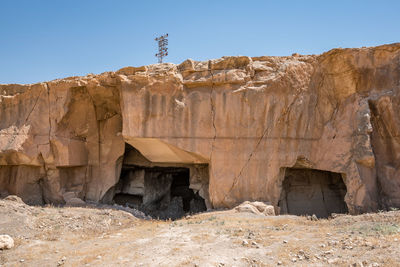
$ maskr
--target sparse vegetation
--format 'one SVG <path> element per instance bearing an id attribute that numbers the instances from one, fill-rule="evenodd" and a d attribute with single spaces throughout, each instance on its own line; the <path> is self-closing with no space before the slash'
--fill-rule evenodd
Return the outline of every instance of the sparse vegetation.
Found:
<path id="1" fill-rule="evenodd" d="M 377 222 L 373 222 L 371 223 L 365 224 L 351 228 L 353 232 L 358 232 L 359 234 L 366 235 L 392 235 L 398 233 L 400 233 L 400 229 L 399 225 L 395 223 Z"/>
<path id="2" fill-rule="evenodd" d="M 0 209 L 0 230 L 14 237 L 16 246 L 11 250 L 0 252 L 0 266 L 17 266 L 23 263 L 29 266 L 82 266 L 86 265 L 103 266 L 208 266 L 275 266 L 280 262 L 282 266 L 324 266 L 329 265 L 346 266 L 361 263 L 365 266 L 396 266 L 400 260 L 399 250 L 400 230 L 400 210 L 355 216 L 344 215 L 329 219 L 309 220 L 303 216 L 262 216 L 231 211 L 221 211 L 194 215 L 175 221 L 140 220 L 123 211 L 88 208 L 32 207 L 16 203 L 12 203 Z"/>

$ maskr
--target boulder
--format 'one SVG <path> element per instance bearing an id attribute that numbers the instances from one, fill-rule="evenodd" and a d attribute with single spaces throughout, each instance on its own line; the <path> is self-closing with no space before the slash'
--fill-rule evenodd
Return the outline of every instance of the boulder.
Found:
<path id="1" fill-rule="evenodd" d="M 14 246 L 14 242 L 13 238 L 12 238 L 8 235 L 0 235 L 0 250 L 9 249 L 13 248 Z"/>
<path id="2" fill-rule="evenodd" d="M 256 214 L 258 215 L 273 216 L 275 215 L 274 207 L 268 203 L 260 202 L 259 201 L 253 202 L 246 201 L 234 208 L 235 211 L 240 212 L 246 212 Z"/>
<path id="3" fill-rule="evenodd" d="M 273 206 L 269 203 L 266 203 L 257 201 L 255 202 L 251 202 L 250 204 L 256 207 L 260 213 L 261 213 L 267 216 L 273 216 L 275 215 L 275 211 Z"/>
<path id="4" fill-rule="evenodd" d="M 11 201 L 16 202 L 21 204 L 25 204 L 21 198 L 15 195 L 10 195 L 6 197 L 5 196 L 4 200 L 9 201 Z"/>

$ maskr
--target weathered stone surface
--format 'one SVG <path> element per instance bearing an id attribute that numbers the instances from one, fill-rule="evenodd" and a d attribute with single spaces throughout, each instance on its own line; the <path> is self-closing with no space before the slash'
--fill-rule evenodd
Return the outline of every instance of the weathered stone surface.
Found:
<path id="1" fill-rule="evenodd" d="M 260 215 L 271 216 L 275 215 L 275 211 L 273 206 L 268 203 L 267 203 L 256 201 L 254 202 L 246 201 L 234 208 L 235 211 L 240 212 L 246 212 L 255 214 Z"/>
<path id="2" fill-rule="evenodd" d="M 277 208 L 280 197 L 286 168 L 306 168 L 328 171 L 341 174 L 347 189 L 345 201 L 351 213 L 367 212 L 387 207 L 400 207 L 400 44 L 357 49 L 335 49 L 318 56 L 295 55 L 287 57 L 229 57 L 203 62 L 188 60 L 179 65 L 165 63 L 136 68 L 128 67 L 115 72 L 69 78 L 31 85 L 0 85 L 0 191 L 18 195 L 28 204 L 65 203 L 63 193 L 74 192 L 78 199 L 99 201 L 119 180 L 126 142 L 134 138 L 154 138 L 209 160 L 208 188 L 201 182 L 192 185 L 213 207 L 232 207 L 246 200 L 269 202 Z"/>
<path id="3" fill-rule="evenodd" d="M 19 197 L 15 195 L 10 195 L 6 197 L 3 199 L 7 201 L 11 201 L 21 204 L 25 204 L 20 197 Z"/>
<path id="4" fill-rule="evenodd" d="M 14 247 L 14 240 L 8 235 L 0 235 L 0 250 L 9 249 L 10 249 Z"/>

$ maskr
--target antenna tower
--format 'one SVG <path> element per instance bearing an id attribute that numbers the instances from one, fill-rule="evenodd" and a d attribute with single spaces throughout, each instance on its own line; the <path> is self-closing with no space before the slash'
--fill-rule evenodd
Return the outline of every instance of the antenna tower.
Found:
<path id="1" fill-rule="evenodd" d="M 167 44 L 168 46 L 168 41 L 167 36 L 168 38 L 168 33 L 166 34 L 161 36 L 157 38 L 155 38 L 155 41 L 158 42 L 158 53 L 154 55 L 158 58 L 158 63 L 162 63 L 163 61 L 163 57 L 168 56 L 168 51 Z"/>

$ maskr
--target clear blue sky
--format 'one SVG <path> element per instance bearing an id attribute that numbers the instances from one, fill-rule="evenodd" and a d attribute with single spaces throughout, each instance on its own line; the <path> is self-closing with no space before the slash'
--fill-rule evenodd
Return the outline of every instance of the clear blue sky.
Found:
<path id="1" fill-rule="evenodd" d="M 169 54 L 165 62 L 179 63 L 188 58 L 203 60 L 231 55 L 246 55 L 250 56 L 271 55 L 289 55 L 295 52 L 306 54 L 317 54 L 336 47 L 350 47 L 373 46 L 388 43 L 400 42 L 400 1 L 339 0 L 331 1 L 278 1 L 232 0 L 194 1 L 75 0 L 0 0 L 0 84 L 9 83 L 30 83 L 71 76 L 115 70 L 127 66 L 138 66 L 156 63 L 156 44 L 154 39 L 158 34 L 169 33 Z"/>

